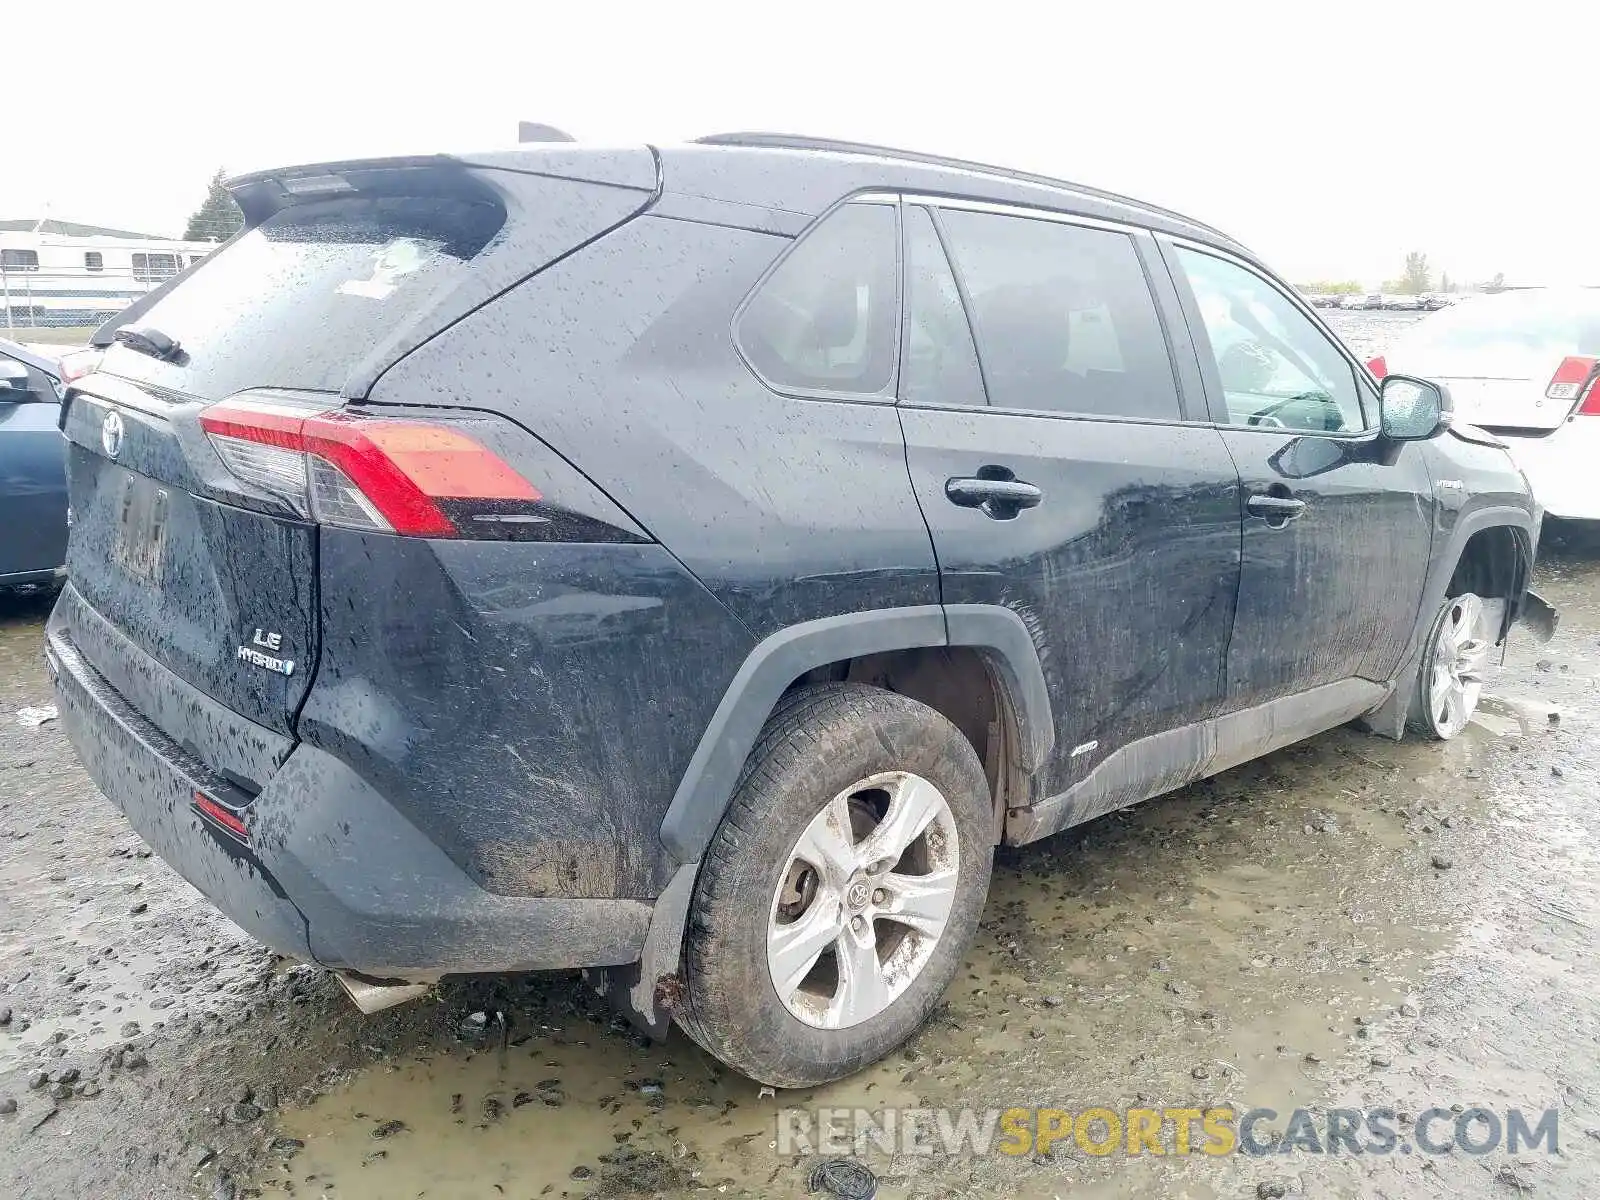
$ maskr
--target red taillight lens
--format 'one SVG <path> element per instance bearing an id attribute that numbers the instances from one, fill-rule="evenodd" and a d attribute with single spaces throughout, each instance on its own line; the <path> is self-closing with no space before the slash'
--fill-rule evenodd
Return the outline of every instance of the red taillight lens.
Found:
<path id="1" fill-rule="evenodd" d="M 206 817 L 243 842 L 249 842 L 248 830 L 243 819 L 236 813 L 220 804 L 196 789 L 193 793 L 193 803 L 195 808 Z"/>
<path id="2" fill-rule="evenodd" d="M 244 481 L 288 500 L 297 510 L 324 523 L 428 537 L 459 537 L 460 530 L 441 502 L 460 500 L 533 503 L 542 499 L 541 493 L 494 453 L 462 431 L 442 425 L 307 409 L 266 399 L 238 397 L 204 409 L 199 420 L 229 470 Z"/>
<path id="3" fill-rule="evenodd" d="M 1387 376 L 1388 372 L 1385 358 L 1382 356 L 1376 356 L 1368 361 L 1367 365 L 1369 370 L 1377 380 L 1381 381 Z"/>
<path id="4" fill-rule="evenodd" d="M 1600 390 L 1593 385 L 1600 370 L 1600 359 L 1586 356 L 1569 356 L 1563 360 L 1552 377 L 1546 391 L 1546 398 L 1571 403 L 1577 412 L 1586 415 L 1600 415 Z"/>

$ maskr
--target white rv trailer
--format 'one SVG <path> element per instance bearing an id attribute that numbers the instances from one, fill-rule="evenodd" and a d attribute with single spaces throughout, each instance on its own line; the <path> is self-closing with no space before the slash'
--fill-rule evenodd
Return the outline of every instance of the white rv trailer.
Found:
<path id="1" fill-rule="evenodd" d="M 97 325 L 146 292 L 190 266 L 216 248 L 217 243 L 160 238 L 131 232 L 46 219 L 42 220 L 0 220 L 0 331 Z"/>

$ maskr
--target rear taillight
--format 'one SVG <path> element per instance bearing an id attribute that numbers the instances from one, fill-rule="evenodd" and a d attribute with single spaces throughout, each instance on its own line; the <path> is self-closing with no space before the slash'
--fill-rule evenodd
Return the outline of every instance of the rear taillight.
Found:
<path id="1" fill-rule="evenodd" d="M 1381 381 L 1389 374 L 1384 356 L 1376 356 L 1368 361 L 1367 365 L 1369 370 L 1377 380 Z"/>
<path id="2" fill-rule="evenodd" d="M 63 384 L 69 384 L 97 369 L 103 356 L 103 351 L 96 349 L 83 349 L 64 354 L 59 361 L 60 377 Z"/>
<path id="3" fill-rule="evenodd" d="M 542 500 L 541 493 L 498 456 L 463 431 L 446 425 L 313 409 L 256 396 L 238 397 L 213 405 L 200 413 L 200 422 L 228 470 L 240 480 L 283 499 L 299 513 L 325 524 L 427 537 L 461 537 L 455 514 L 464 506 L 512 512 Z"/>
<path id="4" fill-rule="evenodd" d="M 1571 403 L 1574 412 L 1586 415 L 1600 415 L 1600 390 L 1595 387 L 1596 378 L 1600 373 L 1600 358 L 1582 356 L 1571 356 L 1564 359 L 1551 379 L 1546 391 L 1546 398 Z"/>

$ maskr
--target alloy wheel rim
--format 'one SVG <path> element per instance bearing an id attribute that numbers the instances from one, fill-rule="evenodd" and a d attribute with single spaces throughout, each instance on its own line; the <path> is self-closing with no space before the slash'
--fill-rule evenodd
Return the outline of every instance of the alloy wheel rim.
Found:
<path id="1" fill-rule="evenodd" d="M 885 772 L 863 779 L 837 794 L 814 817 L 791 850 L 779 876 L 769 911 L 767 954 L 770 978 L 778 995 L 791 1015 L 817 1029 L 843 1029 L 866 1022 L 889 1008 L 919 976 L 943 936 L 958 892 L 959 842 L 953 814 L 942 792 L 926 778 L 907 772 Z"/>
<path id="2" fill-rule="evenodd" d="M 1450 600 L 1434 648 L 1428 691 L 1429 716 L 1437 733 L 1444 738 L 1454 737 L 1465 727 L 1476 709 L 1481 693 L 1484 671 L 1493 645 L 1483 629 L 1484 605 L 1477 595 L 1467 594 Z"/>

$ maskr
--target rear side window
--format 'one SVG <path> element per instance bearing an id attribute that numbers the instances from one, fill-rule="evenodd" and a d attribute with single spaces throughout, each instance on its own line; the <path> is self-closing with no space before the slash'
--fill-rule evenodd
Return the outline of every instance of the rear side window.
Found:
<path id="1" fill-rule="evenodd" d="M 985 392 L 970 328 L 953 274 L 927 209 L 911 206 L 904 211 L 906 258 L 906 322 L 900 389 L 901 400 L 913 404 L 938 405 L 984 405 Z"/>
<path id="2" fill-rule="evenodd" d="M 504 224 L 503 208 L 480 200 L 434 195 L 378 195 L 334 198 L 290 205 L 211 256 L 207 266 L 155 303 L 139 320 L 178 340 L 192 361 L 187 386 L 203 392 L 199 381 L 226 375 L 224 393 L 242 386 L 275 386 L 337 392 L 353 368 L 377 345 L 469 270 L 469 262 Z M 145 378 L 166 365 L 113 347 L 106 369 Z"/>
<path id="3" fill-rule="evenodd" d="M 1131 418 L 1179 419 L 1180 409 L 1171 363 L 1153 299 L 1131 238 L 1126 234 L 1044 220 L 951 209 L 940 213 L 954 261 L 966 288 L 992 406 Z"/>
<path id="4" fill-rule="evenodd" d="M 896 353 L 897 295 L 897 210 L 893 205 L 862 202 L 844 205 L 803 237 L 750 297 L 736 324 L 736 341 L 752 366 L 764 380 L 778 390 L 873 395 L 885 394 L 893 380 Z"/>

